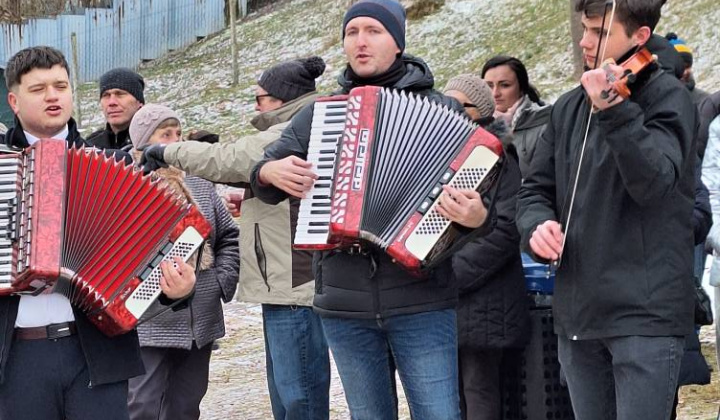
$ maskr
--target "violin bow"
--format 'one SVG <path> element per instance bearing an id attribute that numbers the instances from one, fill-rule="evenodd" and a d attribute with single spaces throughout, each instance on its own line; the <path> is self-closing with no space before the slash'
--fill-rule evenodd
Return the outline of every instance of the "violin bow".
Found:
<path id="1" fill-rule="evenodd" d="M 573 183 L 573 187 L 571 195 L 568 210 L 560 253 L 557 260 L 552 262 L 552 266 L 556 269 L 561 265 L 569 230 L 580 175 L 592 118 L 594 110 L 591 102 L 584 136 L 578 160 L 578 164 Z M 600 61 L 600 50 L 605 30 L 605 24 L 608 7 L 611 6 L 610 18 L 608 24 L 606 40 L 605 44 L 602 49 L 602 58 L 603 62 L 607 51 L 607 40 L 610 36 L 610 31 L 613 24 L 615 13 L 615 9 L 616 5 L 614 0 L 608 0 L 605 5 L 598 44 L 596 52 L 594 67 L 596 69 Z"/>

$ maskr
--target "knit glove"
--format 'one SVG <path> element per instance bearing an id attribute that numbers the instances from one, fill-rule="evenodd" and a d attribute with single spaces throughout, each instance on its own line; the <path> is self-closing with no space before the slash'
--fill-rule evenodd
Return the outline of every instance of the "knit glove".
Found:
<path id="1" fill-rule="evenodd" d="M 143 169 L 143 173 L 147 174 L 160 168 L 166 168 L 168 166 L 164 159 L 165 144 L 155 144 L 144 148 L 142 156 L 140 160 L 140 165 Z"/>

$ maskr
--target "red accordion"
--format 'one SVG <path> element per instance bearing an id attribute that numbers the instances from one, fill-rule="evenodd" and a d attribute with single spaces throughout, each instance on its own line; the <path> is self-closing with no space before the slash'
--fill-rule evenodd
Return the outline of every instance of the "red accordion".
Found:
<path id="1" fill-rule="evenodd" d="M 491 187 L 499 172 L 499 162 L 503 153 L 502 144 L 496 137 L 474 124 L 464 116 L 426 98 L 375 87 L 354 88 L 348 95 L 323 98 L 316 101 L 307 158 L 319 178 L 301 203 L 294 245 L 298 249 L 330 249 L 356 246 L 366 241 L 386 250 L 398 263 L 413 272 L 429 264 L 452 244 L 459 231 L 435 209 L 444 184 L 458 188 L 485 191 Z"/>
<path id="2" fill-rule="evenodd" d="M 161 292 L 159 282 L 161 275 L 160 262 L 178 256 L 186 260 L 198 249 L 210 233 L 211 227 L 195 207 L 173 192 L 163 181 L 153 180 L 135 168 L 107 156 L 101 151 L 86 149 L 66 149 L 65 140 L 42 139 L 20 153 L 0 154 L 0 234 L 5 234 L 0 240 L 0 295 L 41 293 L 49 290 L 66 295 L 74 305 L 82 309 L 99 329 L 111 336 L 132 330 Z"/>

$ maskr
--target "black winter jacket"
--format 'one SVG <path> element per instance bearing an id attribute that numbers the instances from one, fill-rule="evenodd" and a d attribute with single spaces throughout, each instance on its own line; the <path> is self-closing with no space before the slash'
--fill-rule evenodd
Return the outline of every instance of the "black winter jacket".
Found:
<path id="1" fill-rule="evenodd" d="M 387 254 L 376 249 L 369 255 L 352 255 L 340 251 L 315 252 L 314 265 L 316 292 L 313 306 L 320 315 L 353 318 L 384 318 L 396 315 L 418 313 L 427 311 L 454 308 L 457 301 L 457 290 L 450 286 L 449 261 L 445 261 L 445 269 L 428 278 L 416 278 L 390 260 Z M 313 114 L 313 106 L 308 106 L 296 115 L 279 140 L 266 147 L 264 159 L 252 171 L 251 183 L 254 194 L 264 202 L 272 204 L 278 203 L 287 197 L 284 192 L 271 186 L 261 186 L 258 182 L 258 173 L 263 164 L 270 160 L 276 160 L 292 155 L 305 159 L 307 151 Z M 420 59 L 409 56 L 403 56 L 407 73 L 390 87 L 426 96 L 432 100 L 448 105 L 459 112 L 464 112 L 460 104 L 434 90 L 434 78 L 428 66 Z M 338 79 L 343 94 L 355 87 L 344 72 Z"/>
<path id="2" fill-rule="evenodd" d="M 137 334 L 135 330 L 123 335 L 112 338 L 106 336 L 93 325 L 81 311 L 73 307 L 78 335 L 88 366 L 91 386 L 99 385 L 121 381 L 144 373 L 144 368 L 140 355 L 140 349 Z M 13 334 L 20 298 L 12 295 L 12 297 L 0 297 L 0 384 L 3 380 L 5 368 L 13 341 Z M 0 141 L 9 146 L 20 147 L 25 147 L 29 146 L 20 122 L 16 120 L 16 124 Z M 71 119 L 68 123 L 69 132 L 67 140 L 68 146 L 75 145 L 79 146 L 86 144 L 77 130 L 75 122 Z"/>
<path id="3" fill-rule="evenodd" d="M 549 219 L 562 223 L 567 238 L 561 265 L 557 272 L 554 301 L 555 331 L 571 339 L 590 339 L 632 335 L 661 336 L 669 335 L 682 336 L 693 332 L 693 237 L 692 218 L 694 198 L 696 149 L 694 143 L 697 115 L 688 91 L 681 82 L 653 65 L 637 79 L 630 98 L 606 110 L 593 114 L 570 226 L 564 227 L 579 154 L 590 109 L 584 89 L 579 87 L 563 95 L 554 106 L 550 122 L 538 145 L 536 157 L 519 193 L 517 219 L 523 247 L 529 250 L 529 239 L 538 225 Z"/>
<path id="4" fill-rule="evenodd" d="M 476 348 L 480 349 L 495 348 L 521 347 L 527 342 L 529 327 L 529 305 L 524 278 L 519 246 L 520 237 L 515 222 L 517 195 L 521 182 L 521 175 L 514 146 L 510 145 L 506 147 L 503 171 L 499 183 L 493 215 L 492 230 L 485 236 L 473 240 L 458 251 L 453 257 L 452 264 L 455 282 L 460 290 L 459 303 L 457 309 L 458 343 L 461 348 Z"/>
<path id="5" fill-rule="evenodd" d="M 102 149 L 121 149 L 132 146 L 132 145 L 129 135 L 129 128 L 121 131 L 115 134 L 107 123 L 105 128 L 92 133 L 87 137 L 86 142 L 95 147 Z"/>

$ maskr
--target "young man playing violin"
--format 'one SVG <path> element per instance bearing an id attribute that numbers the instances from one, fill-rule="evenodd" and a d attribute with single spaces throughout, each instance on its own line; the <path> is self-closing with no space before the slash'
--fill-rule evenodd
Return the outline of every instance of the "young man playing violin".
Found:
<path id="1" fill-rule="evenodd" d="M 683 347 L 683 337 L 693 330 L 692 282 L 694 177 L 696 112 L 687 89 L 676 78 L 661 71 L 656 63 L 627 58 L 643 48 L 659 19 L 663 0 L 575 0 L 575 10 L 581 14 L 584 33 L 581 43 L 587 68 L 578 87 L 560 97 L 554 106 L 547 129 L 538 142 L 536 154 L 519 194 L 517 222 L 523 246 L 541 261 L 554 261 L 558 267 L 554 302 L 555 330 L 559 338 L 559 358 L 567 378 L 576 419 L 662 420 L 670 417 Z M 634 68 L 638 73 L 624 78 L 625 68 Z M 630 95 L 618 95 L 626 84 Z M 607 64 L 607 58 L 619 64 Z"/>

